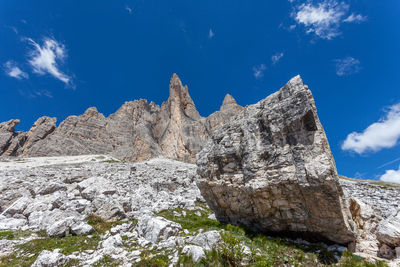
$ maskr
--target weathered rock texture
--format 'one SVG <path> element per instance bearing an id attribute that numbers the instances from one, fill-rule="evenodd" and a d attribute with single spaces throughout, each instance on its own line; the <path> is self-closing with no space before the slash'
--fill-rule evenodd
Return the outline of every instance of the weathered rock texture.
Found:
<path id="1" fill-rule="evenodd" d="M 355 239 L 354 226 L 347 205 L 343 199 L 343 192 L 339 183 L 335 165 L 325 133 L 320 123 L 312 95 L 307 86 L 303 85 L 301 78 L 297 76 L 292 79 L 279 91 L 256 104 L 249 106 L 222 127 L 217 130 L 205 147 L 198 155 L 197 161 L 199 178 L 198 184 L 203 196 L 220 221 L 245 225 L 257 231 L 268 232 L 284 232 L 302 234 L 311 238 L 323 238 L 339 243 L 348 243 Z"/>
<path id="2" fill-rule="evenodd" d="M 56 128 L 56 118 L 43 117 L 38 119 L 33 126 L 27 133 L 14 131 L 14 127 L 18 124 L 20 120 L 12 120 L 0 124 L 0 155 L 13 156 L 50 156 L 96 154 L 110 154 L 120 159 L 131 161 L 142 161 L 161 156 L 194 163 L 196 155 L 202 148 L 212 132 L 226 122 L 242 108 L 235 101 L 231 96 L 227 95 L 220 110 L 206 118 L 200 116 L 196 109 L 195 105 L 189 94 L 187 86 L 183 86 L 178 76 L 174 74 L 171 79 L 169 88 L 170 94 L 168 101 L 164 102 L 161 107 L 152 102 L 150 103 L 143 99 L 127 102 L 120 107 L 115 113 L 107 117 L 97 111 L 95 107 L 88 108 L 83 115 L 75 116 L 69 116 Z"/>

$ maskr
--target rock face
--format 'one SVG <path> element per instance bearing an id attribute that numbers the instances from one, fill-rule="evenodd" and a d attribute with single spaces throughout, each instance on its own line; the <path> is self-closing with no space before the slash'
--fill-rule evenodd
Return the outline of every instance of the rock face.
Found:
<path id="1" fill-rule="evenodd" d="M 235 100 L 231 95 L 227 94 L 224 99 L 223 103 L 219 110 L 212 114 L 207 118 L 207 126 L 210 133 L 212 133 L 219 127 L 230 120 L 230 119 L 244 109 L 244 108 L 237 104 Z"/>
<path id="2" fill-rule="evenodd" d="M 197 183 L 203 196 L 220 221 L 245 225 L 257 231 L 266 232 L 283 232 L 300 234 L 309 238 L 325 239 L 344 244 L 355 240 L 354 226 L 347 205 L 343 199 L 343 192 L 339 183 L 335 165 L 325 133 L 320 123 L 312 95 L 307 86 L 303 85 L 301 78 L 297 76 L 292 79 L 279 91 L 259 102 L 246 108 L 233 119 L 217 130 L 203 149 L 198 155 L 197 161 L 199 177 Z"/>
<path id="3" fill-rule="evenodd" d="M 97 111 L 95 107 L 88 108 L 81 116 L 70 116 L 56 127 L 56 119 L 47 117 L 39 118 L 27 133 L 14 131 L 14 127 L 18 124 L 20 120 L 12 120 L 0 124 L 0 155 L 9 156 L 51 156 L 97 154 L 110 154 L 117 158 L 129 161 L 142 161 L 161 156 L 188 162 L 194 162 L 196 155 L 202 148 L 212 132 L 242 109 L 231 96 L 227 95 L 220 110 L 206 118 L 200 116 L 196 109 L 195 105 L 189 94 L 187 86 L 183 86 L 178 76 L 174 74 L 171 79 L 169 88 L 170 94 L 168 101 L 164 102 L 161 107 L 152 102 L 142 99 L 124 103 L 115 113 L 107 117 Z"/>
<path id="4" fill-rule="evenodd" d="M 189 95 L 187 86 L 183 86 L 177 75 L 174 73 L 170 83 L 170 96 L 167 102 L 163 103 L 161 107 L 161 111 L 158 113 L 153 130 L 154 136 L 158 142 L 163 152 L 164 156 L 180 160 L 192 162 L 195 161 L 195 157 L 202 147 L 209 136 L 205 126 L 205 118 L 202 118 L 197 111 L 192 99 Z"/>
<path id="5" fill-rule="evenodd" d="M 8 149 L 12 142 L 13 137 L 16 137 L 18 134 L 14 132 L 14 129 L 16 125 L 21 121 L 18 120 L 11 120 L 6 122 L 0 123 L 0 155 L 2 154 Z"/>

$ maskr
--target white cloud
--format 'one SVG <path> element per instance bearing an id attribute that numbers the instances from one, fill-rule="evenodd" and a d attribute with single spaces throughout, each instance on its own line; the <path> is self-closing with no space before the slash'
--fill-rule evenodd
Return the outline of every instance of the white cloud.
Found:
<path id="1" fill-rule="evenodd" d="M 21 70 L 17 65 L 15 62 L 10 60 L 5 63 L 4 66 L 5 73 L 9 76 L 20 80 L 25 78 L 25 79 L 29 78 L 29 75 Z"/>
<path id="2" fill-rule="evenodd" d="M 209 30 L 209 34 L 208 35 L 209 39 L 212 39 L 215 35 L 215 34 L 211 28 Z"/>
<path id="3" fill-rule="evenodd" d="M 68 85 L 72 82 L 71 78 L 59 70 L 59 63 L 63 61 L 67 56 L 66 51 L 64 45 L 51 38 L 44 38 L 42 46 L 41 46 L 30 38 L 26 39 L 33 45 L 34 49 L 31 51 L 30 56 L 29 63 L 32 67 L 34 72 L 41 75 L 49 74 Z"/>
<path id="4" fill-rule="evenodd" d="M 360 61 L 352 57 L 345 57 L 347 58 L 333 60 L 336 62 L 336 74 L 339 76 L 345 76 L 353 74 L 359 72 L 361 68 L 360 65 Z"/>
<path id="5" fill-rule="evenodd" d="M 277 53 L 273 55 L 272 54 L 271 60 L 273 64 L 276 64 L 284 55 L 284 53 L 282 52 L 278 53 Z"/>
<path id="6" fill-rule="evenodd" d="M 380 178 L 381 181 L 388 182 L 400 183 L 400 165 L 399 168 L 396 170 L 387 170 Z"/>
<path id="7" fill-rule="evenodd" d="M 349 134 L 346 139 L 342 145 L 342 150 L 349 150 L 361 154 L 367 151 L 371 151 L 375 152 L 380 150 L 384 148 L 390 148 L 395 146 L 400 138 L 400 103 L 392 106 L 388 109 L 385 117 L 367 127 L 364 131 L 360 133 L 354 132 Z"/>
<path id="8" fill-rule="evenodd" d="M 266 65 L 264 64 L 259 64 L 261 65 L 254 66 L 253 69 L 253 74 L 256 79 L 259 79 L 263 77 L 264 76 L 264 72 L 266 69 Z"/>
<path id="9" fill-rule="evenodd" d="M 352 22 L 359 23 L 364 21 L 368 18 L 366 16 L 362 16 L 361 14 L 354 15 L 356 14 L 353 13 L 345 19 L 344 18 L 343 22 L 352 23 Z"/>
<path id="10" fill-rule="evenodd" d="M 310 2 L 298 5 L 292 13 L 292 16 L 298 24 L 303 24 L 306 28 L 306 33 L 313 33 L 323 39 L 327 39 L 329 40 L 341 34 L 339 29 L 342 22 L 360 22 L 365 18 L 361 15 L 354 15 L 354 13 L 346 17 L 349 10 L 349 6 L 343 2 L 339 2 L 335 0 L 324 0 L 317 4 L 313 4 Z"/>
<path id="11" fill-rule="evenodd" d="M 132 13 L 133 9 L 127 5 L 126 7 L 125 5 L 125 10 L 127 10 L 130 15 Z"/>

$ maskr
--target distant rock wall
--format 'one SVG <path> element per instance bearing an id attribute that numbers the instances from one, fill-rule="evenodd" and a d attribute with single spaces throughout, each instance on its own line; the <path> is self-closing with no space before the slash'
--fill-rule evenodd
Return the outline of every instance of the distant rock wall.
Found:
<path id="1" fill-rule="evenodd" d="M 194 162 L 197 154 L 202 148 L 214 130 L 226 122 L 242 109 L 230 95 L 226 96 L 220 110 L 212 114 L 207 118 L 201 117 L 197 111 L 194 103 L 189 94 L 187 86 L 183 86 L 178 76 L 174 73 L 170 82 L 169 90 L 170 94 L 169 99 L 160 106 L 143 99 L 127 102 L 120 107 L 115 113 L 107 117 L 97 111 L 95 107 L 88 108 L 83 115 L 75 116 L 69 116 L 56 128 L 56 118 L 44 117 L 39 118 L 28 132 L 15 132 L 14 128 L 20 120 L 12 120 L 0 124 L 0 155 L 9 156 L 50 156 L 96 154 L 110 154 L 120 159 L 130 161 L 142 161 L 161 156 L 188 162 Z"/>
<path id="2" fill-rule="evenodd" d="M 246 108 L 228 122 L 216 130 L 207 144 L 199 154 L 197 161 L 199 178 L 198 185 L 209 206 L 216 212 L 217 219 L 223 222 L 245 225 L 257 231 L 296 233 L 310 238 L 325 239 L 344 244 L 355 240 L 355 227 L 348 208 L 343 198 L 343 192 L 338 180 L 336 168 L 325 133 L 319 120 L 311 91 L 302 82 L 301 77 L 297 76 L 290 80 L 282 89 L 263 100 Z"/>

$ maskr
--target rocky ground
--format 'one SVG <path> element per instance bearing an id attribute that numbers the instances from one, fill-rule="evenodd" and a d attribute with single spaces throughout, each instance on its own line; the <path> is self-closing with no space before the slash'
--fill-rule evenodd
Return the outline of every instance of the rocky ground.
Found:
<path id="1" fill-rule="evenodd" d="M 92 155 L 46 158 L 0 158 L 0 266 L 192 266 L 196 263 L 200 266 L 319 266 L 334 264 L 339 266 L 385 266 L 384 260 L 375 257 L 383 245 L 371 238 L 371 229 L 377 229 L 380 222 L 391 218 L 398 210 L 400 188 L 341 179 L 347 198 L 353 198 L 353 206 L 362 205 L 362 212 L 355 212 L 359 224 L 363 224 L 364 238 L 355 255 L 342 246 L 332 244 L 310 243 L 304 240 L 272 237 L 254 233 L 243 228 L 219 223 L 204 201 L 196 184 L 196 165 L 165 159 L 155 159 L 139 163 L 124 163 L 109 156 Z M 365 207 L 373 207 L 375 217 L 367 216 Z M 365 260 L 357 255 L 365 257 L 373 264 L 367 265 Z M 396 262 L 391 260 L 390 265 L 396 266 Z"/>

